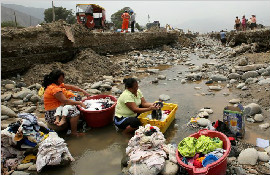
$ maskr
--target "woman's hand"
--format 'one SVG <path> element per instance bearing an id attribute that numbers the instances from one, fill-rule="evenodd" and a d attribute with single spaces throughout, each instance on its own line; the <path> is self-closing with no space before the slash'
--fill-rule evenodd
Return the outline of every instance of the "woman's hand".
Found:
<path id="1" fill-rule="evenodd" d="M 152 104 L 149 108 L 149 110 L 157 110 L 161 107 L 160 106 L 156 104 Z"/>
<path id="2" fill-rule="evenodd" d="M 85 104 L 82 102 L 81 102 L 80 106 L 82 106 L 85 110 L 87 108 Z"/>

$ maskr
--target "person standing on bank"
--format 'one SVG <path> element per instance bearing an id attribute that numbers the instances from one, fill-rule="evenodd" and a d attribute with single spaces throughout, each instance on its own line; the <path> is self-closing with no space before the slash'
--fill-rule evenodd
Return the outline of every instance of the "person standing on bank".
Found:
<path id="1" fill-rule="evenodd" d="M 149 111 L 156 110 L 160 108 L 161 107 L 153 103 L 147 103 L 142 93 L 138 88 L 138 83 L 136 79 L 132 78 L 128 78 L 123 80 L 123 81 L 125 85 L 125 90 L 120 96 L 117 101 L 116 110 L 114 119 L 114 123 L 119 129 L 123 129 L 126 133 L 135 131 L 141 124 L 140 120 L 137 118 L 139 115 L 141 113 Z"/>
<path id="2" fill-rule="evenodd" d="M 237 15 L 235 21 L 236 30 L 239 31 L 240 29 L 240 20 Z"/>
<path id="3" fill-rule="evenodd" d="M 45 119 L 46 122 L 52 125 L 54 125 L 56 120 L 56 115 L 55 117 L 56 110 L 59 106 L 64 105 L 79 105 L 85 108 L 86 108 L 85 104 L 81 101 L 75 101 L 71 99 L 66 98 L 65 94 L 66 94 L 68 90 L 77 91 L 82 92 L 85 96 L 89 96 L 89 94 L 84 90 L 83 90 L 76 86 L 72 85 L 64 84 L 64 72 L 58 69 L 54 69 L 50 74 L 44 76 L 44 78 L 43 85 L 45 89 L 44 96 Z M 68 111 L 67 119 L 68 118 L 69 118 L 71 129 L 71 135 L 76 136 L 80 136 L 85 134 L 81 133 L 77 133 L 77 123 L 80 116 L 80 111 L 76 108 L 73 109 Z"/>
<path id="4" fill-rule="evenodd" d="M 245 31 L 246 31 L 246 27 L 247 23 L 246 25 L 247 19 L 246 21 L 245 14 L 242 18 L 242 30 Z"/>
<path id="5" fill-rule="evenodd" d="M 222 45 L 225 46 L 226 44 L 226 33 L 222 30 L 220 33 L 221 41 Z"/>
<path id="6" fill-rule="evenodd" d="M 122 20 L 123 18 L 122 28 L 121 32 L 126 32 L 127 34 L 128 30 L 128 27 L 129 23 L 130 15 L 129 15 L 127 10 L 125 10 L 125 11 L 121 16 Z"/>
<path id="7" fill-rule="evenodd" d="M 251 29 L 254 30 L 255 30 L 257 26 L 256 21 L 256 16 L 254 15 L 252 15 L 251 20 Z"/>
<path id="8" fill-rule="evenodd" d="M 130 11 L 131 15 L 131 19 L 130 17 L 131 21 L 130 19 L 131 23 L 131 32 L 133 33 L 134 32 L 135 22 L 136 22 L 135 19 L 135 15 L 133 11 L 133 10 Z"/>

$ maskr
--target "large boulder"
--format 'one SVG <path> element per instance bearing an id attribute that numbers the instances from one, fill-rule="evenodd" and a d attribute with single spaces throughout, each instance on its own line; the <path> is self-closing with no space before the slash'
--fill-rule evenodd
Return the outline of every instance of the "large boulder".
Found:
<path id="1" fill-rule="evenodd" d="M 1 115 L 6 115 L 10 117 L 17 117 L 16 113 L 8 107 L 3 105 L 1 105 Z"/>
<path id="2" fill-rule="evenodd" d="M 202 127 L 208 126 L 209 123 L 211 123 L 211 121 L 207 119 L 203 118 L 199 118 L 197 122 L 199 124 L 197 125 L 204 126 Z"/>
<path id="3" fill-rule="evenodd" d="M 240 74 L 236 73 L 232 73 L 228 75 L 228 78 L 231 79 L 237 79 L 241 77 Z"/>
<path id="4" fill-rule="evenodd" d="M 257 114 L 254 116 L 254 120 L 258 122 L 262 122 L 264 119 L 263 115 L 261 114 Z"/>
<path id="5" fill-rule="evenodd" d="M 223 75 L 214 75 L 209 78 L 212 79 L 214 81 L 226 81 L 227 79 L 227 77 Z"/>
<path id="6" fill-rule="evenodd" d="M 91 86 L 91 89 L 98 89 L 103 83 L 104 82 L 100 81 L 95 83 Z"/>
<path id="7" fill-rule="evenodd" d="M 248 116 L 252 116 L 256 114 L 258 114 L 262 112 L 262 110 L 260 106 L 261 105 L 259 105 L 255 103 L 252 103 L 248 104 L 246 107 L 245 105 L 244 114 Z"/>
<path id="8" fill-rule="evenodd" d="M 241 83 L 239 84 L 238 84 L 236 88 L 238 89 L 242 89 L 245 85 L 245 83 Z"/>
<path id="9" fill-rule="evenodd" d="M 252 148 L 248 148 L 246 149 L 241 151 L 241 153 L 239 155 L 238 160 L 239 164 L 244 164 L 255 165 L 257 162 L 258 157 L 258 153 L 256 149 Z"/>
<path id="10" fill-rule="evenodd" d="M 270 124 L 269 123 L 266 123 L 259 125 L 259 128 L 263 130 L 265 130 L 270 127 Z"/>
<path id="11" fill-rule="evenodd" d="M 249 72 L 245 72 L 242 76 L 242 79 L 247 80 L 245 79 L 257 77 L 259 75 L 258 72 L 254 71 L 247 71 Z"/>
<path id="12" fill-rule="evenodd" d="M 266 78 L 266 79 L 261 80 L 257 83 L 260 85 L 266 84 L 270 84 L 270 78 Z"/>
<path id="13" fill-rule="evenodd" d="M 1 94 L 1 99 L 2 103 L 4 101 L 9 101 L 11 99 L 12 95 L 11 93 L 7 93 L 2 95 Z"/>
<path id="14" fill-rule="evenodd" d="M 14 94 L 13 93 L 13 98 L 17 98 L 21 99 L 25 98 L 28 94 L 32 94 L 32 91 L 30 89 L 24 88 L 23 89 L 23 90 Z"/>
<path id="15" fill-rule="evenodd" d="M 15 85 L 13 84 L 6 84 L 5 87 L 7 90 L 11 90 L 15 88 Z"/>
<path id="16" fill-rule="evenodd" d="M 261 161 L 268 162 L 270 159 L 270 158 L 267 153 L 268 152 L 259 152 L 258 150 L 258 159 Z"/>

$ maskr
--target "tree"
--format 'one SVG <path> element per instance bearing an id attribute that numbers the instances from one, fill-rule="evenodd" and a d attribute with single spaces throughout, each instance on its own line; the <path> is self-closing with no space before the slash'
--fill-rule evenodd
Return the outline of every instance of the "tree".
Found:
<path id="1" fill-rule="evenodd" d="M 68 10 L 66 8 L 60 7 L 56 7 L 54 8 L 55 14 L 55 19 L 56 21 L 61 19 L 66 21 L 67 23 L 72 24 L 76 23 L 76 19 L 74 15 L 73 14 L 72 9 Z M 44 20 L 48 23 L 49 23 L 53 21 L 52 8 L 49 8 L 44 11 L 44 17 L 45 15 Z"/>
<path id="2" fill-rule="evenodd" d="M 121 15 L 125 12 L 123 11 L 128 10 L 129 12 L 130 7 L 124 7 L 123 9 L 119 10 L 113 14 L 111 16 L 111 20 L 114 24 L 116 28 L 116 29 L 120 29 L 122 26 L 122 20 Z"/>

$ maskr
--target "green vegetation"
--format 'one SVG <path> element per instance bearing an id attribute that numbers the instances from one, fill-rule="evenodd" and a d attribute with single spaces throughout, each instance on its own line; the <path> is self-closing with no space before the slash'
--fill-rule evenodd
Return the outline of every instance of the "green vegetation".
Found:
<path id="1" fill-rule="evenodd" d="M 60 7 L 54 7 L 55 15 L 55 19 L 56 21 L 61 19 L 66 21 L 67 23 L 72 24 L 76 23 L 76 19 L 74 15 L 73 14 L 72 9 L 68 10 L 66 8 Z M 53 15 L 52 10 L 54 9 L 50 8 L 49 8 L 44 11 L 44 16 L 45 16 L 44 18 L 45 22 L 49 23 L 53 21 Z"/>
<path id="2" fill-rule="evenodd" d="M 16 23 L 13 21 L 3 21 L 5 22 L 1 22 L 1 27 L 16 27 Z M 24 28 L 21 26 L 20 25 L 17 21 L 17 27 L 20 28 Z"/>

